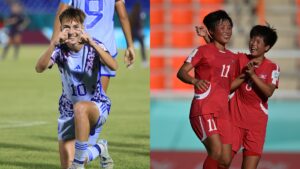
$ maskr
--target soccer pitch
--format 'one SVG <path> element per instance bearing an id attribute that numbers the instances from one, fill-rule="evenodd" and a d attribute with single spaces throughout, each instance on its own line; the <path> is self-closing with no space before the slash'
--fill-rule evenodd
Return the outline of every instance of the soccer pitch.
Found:
<path id="1" fill-rule="evenodd" d="M 1 135 L 0 142 L 0 169 L 55 169 L 60 167 L 57 138 L 58 100 L 61 93 L 61 84 L 59 72 L 56 66 L 49 70 L 41 74 L 36 73 L 34 68 L 37 60 L 47 46 L 22 46 L 20 50 L 20 56 L 18 60 L 13 60 L 11 51 L 5 60 L 0 62 L 0 131 Z M 100 137 L 108 140 L 110 154 L 115 162 L 115 169 L 146 169 L 150 168 L 149 145 L 150 111 L 149 84 L 149 69 L 142 68 L 140 63 L 139 50 L 136 51 L 137 57 L 136 62 L 133 68 L 127 69 L 123 63 L 123 51 L 120 51 L 118 57 L 119 69 L 116 77 L 111 80 L 108 92 L 108 96 L 112 99 L 112 106 L 110 115 L 104 127 Z M 99 158 L 86 167 L 89 169 L 94 169 L 99 168 Z"/>

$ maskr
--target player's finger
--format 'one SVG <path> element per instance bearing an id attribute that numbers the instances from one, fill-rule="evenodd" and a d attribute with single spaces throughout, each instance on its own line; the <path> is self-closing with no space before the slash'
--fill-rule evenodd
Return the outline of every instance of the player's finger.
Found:
<path id="1" fill-rule="evenodd" d="M 207 90 L 208 89 L 208 85 L 207 82 L 206 84 L 204 80 L 202 84 L 203 89 Z"/>
<path id="2" fill-rule="evenodd" d="M 252 62 L 249 62 L 247 65 L 248 69 L 249 69 L 253 66 Z"/>
<path id="3" fill-rule="evenodd" d="M 69 30 L 69 28 L 64 28 L 66 29 L 63 29 L 62 33 L 63 31 L 63 34 L 68 34 Z"/>
<path id="4" fill-rule="evenodd" d="M 202 91 L 206 91 L 207 89 L 207 87 L 202 83 L 203 84 L 199 83 L 199 89 Z"/>
<path id="5" fill-rule="evenodd" d="M 124 62 L 128 67 L 128 50 L 126 50 L 124 56 Z"/>
<path id="6" fill-rule="evenodd" d="M 130 54 L 130 59 L 132 63 L 135 61 L 135 54 L 136 53 L 132 52 Z"/>

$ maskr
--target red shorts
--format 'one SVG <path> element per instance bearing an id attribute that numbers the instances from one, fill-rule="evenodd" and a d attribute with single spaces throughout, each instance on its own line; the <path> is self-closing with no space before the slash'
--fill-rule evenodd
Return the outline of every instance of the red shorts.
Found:
<path id="1" fill-rule="evenodd" d="M 262 154 L 264 142 L 265 142 L 266 129 L 261 130 L 259 131 L 246 129 L 235 126 L 233 128 L 233 143 L 232 147 L 233 151 L 238 152 L 241 147 L 243 147 L 244 148 L 243 153 L 246 156 L 259 156 Z"/>
<path id="2" fill-rule="evenodd" d="M 203 141 L 208 137 L 212 136 L 214 134 L 219 134 L 221 138 L 222 143 L 225 144 L 232 144 L 232 127 L 230 121 L 229 121 L 225 119 L 220 119 L 216 117 L 213 116 L 213 114 L 206 114 L 208 115 L 204 115 L 192 117 L 191 116 L 190 121 L 191 125 L 195 133 L 200 140 Z"/>

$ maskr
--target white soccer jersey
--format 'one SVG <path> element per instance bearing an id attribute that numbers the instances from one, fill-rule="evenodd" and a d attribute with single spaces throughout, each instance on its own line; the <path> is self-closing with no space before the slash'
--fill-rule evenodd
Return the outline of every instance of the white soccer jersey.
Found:
<path id="1" fill-rule="evenodd" d="M 86 32 L 87 32 L 93 37 L 99 40 L 104 43 L 110 53 L 113 57 L 117 55 L 117 51 L 114 34 L 114 20 L 113 20 L 115 5 L 115 0 L 61 0 L 61 2 L 82 10 L 86 14 L 86 18 L 84 23 Z"/>
<path id="2" fill-rule="evenodd" d="M 80 101 L 84 101 L 107 102 L 110 104 L 109 98 L 106 95 L 102 87 L 100 80 L 100 69 L 101 65 L 99 57 L 94 48 L 87 45 L 84 45 L 80 51 L 76 53 L 69 50 L 63 45 L 56 47 L 56 48 L 51 57 L 52 64 L 50 67 L 50 69 L 55 62 L 57 64 L 61 75 L 62 85 L 62 94 L 59 101 L 59 110 L 61 114 L 61 118 L 66 117 L 73 117 L 73 106 L 76 102 Z M 107 50 L 102 43 L 95 40 L 106 52 Z"/>

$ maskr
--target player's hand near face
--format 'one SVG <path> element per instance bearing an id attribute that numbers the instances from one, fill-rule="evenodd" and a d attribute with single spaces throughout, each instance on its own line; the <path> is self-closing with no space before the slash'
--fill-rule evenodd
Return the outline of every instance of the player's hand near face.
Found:
<path id="1" fill-rule="evenodd" d="M 208 36 L 208 32 L 206 28 L 202 25 L 198 26 L 195 26 L 196 31 L 197 35 L 201 37 L 205 37 Z"/>
<path id="2" fill-rule="evenodd" d="M 77 31 L 78 35 L 80 39 L 80 43 L 86 44 L 90 45 L 92 41 L 92 39 L 89 34 L 84 31 L 84 30 L 81 29 Z"/>
<path id="3" fill-rule="evenodd" d="M 124 62 L 128 68 L 130 66 L 134 63 L 135 59 L 135 51 L 133 47 L 128 47 L 125 52 L 124 58 Z"/>
<path id="4" fill-rule="evenodd" d="M 255 74 L 254 70 L 256 66 L 257 65 L 259 64 L 255 61 L 251 61 L 247 63 L 249 64 L 246 65 L 245 73 L 250 77 L 254 75 Z"/>
<path id="5" fill-rule="evenodd" d="M 68 39 L 68 36 L 69 28 L 64 28 L 53 41 L 52 43 L 54 43 L 54 45 L 57 45 L 66 43 Z"/>
<path id="6" fill-rule="evenodd" d="M 206 43 L 210 43 L 212 38 L 212 37 L 206 27 L 207 26 L 201 25 L 199 26 L 195 26 L 196 32 L 198 36 L 203 37 L 206 42 Z"/>

